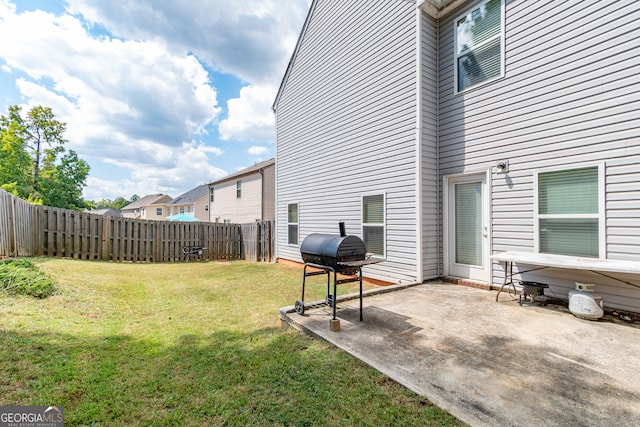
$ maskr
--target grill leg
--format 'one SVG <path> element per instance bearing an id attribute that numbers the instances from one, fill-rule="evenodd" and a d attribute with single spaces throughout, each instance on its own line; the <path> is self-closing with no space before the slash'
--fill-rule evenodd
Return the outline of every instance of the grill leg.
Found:
<path id="1" fill-rule="evenodd" d="M 334 283 L 333 290 L 333 302 L 332 300 L 333 306 L 333 320 L 336 320 L 337 290 L 337 275 L 335 269 L 332 269 L 333 275 L 333 285 Z"/>
<path id="2" fill-rule="evenodd" d="M 358 268 L 359 282 L 359 289 L 360 309 L 360 320 L 362 323 L 363 319 L 363 296 L 362 294 L 363 290 L 362 269 L 361 267 Z"/>
<path id="3" fill-rule="evenodd" d="M 305 265 L 303 271 L 302 291 L 301 301 L 304 301 L 305 287 L 305 285 L 307 274 L 306 275 L 307 265 Z"/>

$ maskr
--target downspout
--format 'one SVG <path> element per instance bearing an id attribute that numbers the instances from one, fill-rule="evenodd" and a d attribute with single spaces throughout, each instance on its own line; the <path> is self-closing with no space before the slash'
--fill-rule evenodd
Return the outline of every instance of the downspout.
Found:
<path id="1" fill-rule="evenodd" d="M 260 219 L 262 223 L 264 220 L 265 213 L 264 204 L 265 195 L 264 180 L 264 168 L 260 168 L 259 172 L 261 176 L 261 217 Z"/>
<path id="2" fill-rule="evenodd" d="M 273 255 L 272 262 L 277 262 L 278 258 L 278 249 L 279 245 L 278 234 L 278 211 L 279 207 L 278 194 L 278 168 L 279 164 L 278 157 L 278 115 L 277 110 L 274 105 L 273 109 L 275 120 L 275 156 L 274 175 L 275 173 L 274 183 L 275 187 L 274 192 L 275 199 L 274 214 L 274 222 L 272 232 L 272 237 L 275 243 L 273 246 Z"/>
<path id="3" fill-rule="evenodd" d="M 437 273 L 438 277 L 443 277 L 442 265 L 443 259 L 441 251 L 444 250 L 443 243 L 443 217 L 442 192 L 440 176 L 440 63 L 439 59 L 440 47 L 440 18 L 435 18 L 436 28 L 436 51 L 435 53 L 436 67 L 436 143 L 435 151 L 436 151 L 436 213 L 437 220 L 436 224 L 437 262 Z"/>
<path id="4" fill-rule="evenodd" d="M 418 1 L 416 11 L 416 105 L 416 187 L 417 213 L 416 217 L 417 237 L 416 241 L 417 249 L 416 247 L 417 282 L 422 283 L 424 279 L 423 250 L 423 236 L 424 232 L 423 227 L 423 182 L 422 165 L 423 161 L 422 136 L 422 79 L 423 75 L 422 68 L 423 63 L 422 54 L 422 18 L 421 1 Z"/>

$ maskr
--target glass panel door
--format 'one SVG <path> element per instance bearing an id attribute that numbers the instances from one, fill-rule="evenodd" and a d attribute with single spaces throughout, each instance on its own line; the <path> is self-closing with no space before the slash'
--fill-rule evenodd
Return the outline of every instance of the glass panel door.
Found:
<path id="1" fill-rule="evenodd" d="M 486 174 L 476 174 L 448 178 L 447 183 L 447 213 L 445 218 L 447 222 L 447 249 L 446 274 L 453 277 L 483 282 L 489 281 L 489 258 L 488 215 L 489 205 Z"/>
<path id="2" fill-rule="evenodd" d="M 455 200 L 455 263 L 477 266 L 482 266 L 483 253 L 482 242 L 483 227 L 482 220 L 482 181 L 454 184 Z"/>

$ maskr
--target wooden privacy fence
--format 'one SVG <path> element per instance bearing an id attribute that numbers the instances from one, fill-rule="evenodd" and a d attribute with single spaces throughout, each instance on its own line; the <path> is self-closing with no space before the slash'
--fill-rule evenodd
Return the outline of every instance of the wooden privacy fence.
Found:
<path id="1" fill-rule="evenodd" d="M 182 248 L 197 246 L 205 247 L 201 258 L 210 260 L 229 259 L 245 259 L 270 262 L 273 256 L 272 225 L 269 221 L 244 225 L 201 222 L 184 222 L 141 220 L 118 217 L 105 217 L 90 213 L 43 206 L 33 205 L 0 190 L 0 256 L 43 256 L 93 260 L 140 262 L 170 262 L 187 260 Z"/>
<path id="2" fill-rule="evenodd" d="M 274 244 L 275 240 L 273 234 L 273 223 L 269 221 L 258 222 L 242 224 L 241 228 L 242 236 L 242 258 L 248 260 L 256 262 L 271 262 L 275 252 Z"/>

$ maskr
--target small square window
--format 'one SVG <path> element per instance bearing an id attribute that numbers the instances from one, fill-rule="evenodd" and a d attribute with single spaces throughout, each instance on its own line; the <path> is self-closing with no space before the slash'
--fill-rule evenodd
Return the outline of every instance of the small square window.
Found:
<path id="1" fill-rule="evenodd" d="M 163 214 L 163 208 L 156 208 L 156 215 L 158 216 L 162 216 Z"/>
<path id="2" fill-rule="evenodd" d="M 385 198 L 384 194 L 371 195 L 363 196 L 362 201 L 362 230 L 363 240 L 366 246 L 367 251 L 376 255 L 385 256 Z"/>

